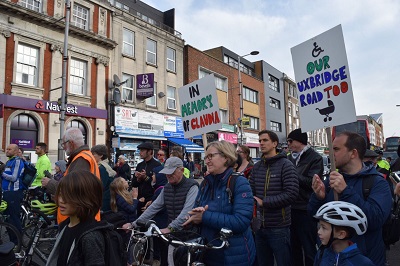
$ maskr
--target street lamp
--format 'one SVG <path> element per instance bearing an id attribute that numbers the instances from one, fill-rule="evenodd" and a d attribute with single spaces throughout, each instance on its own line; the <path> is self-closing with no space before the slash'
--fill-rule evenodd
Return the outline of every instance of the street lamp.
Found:
<path id="1" fill-rule="evenodd" d="M 240 105 L 240 135 L 241 133 L 240 140 L 240 145 L 243 145 L 243 115 L 244 117 L 243 108 L 243 88 L 242 84 L 240 66 L 240 62 L 241 58 L 243 58 L 249 55 L 258 55 L 259 53 L 259 51 L 252 51 L 251 53 L 241 56 L 238 55 L 238 75 L 239 87 Z"/>

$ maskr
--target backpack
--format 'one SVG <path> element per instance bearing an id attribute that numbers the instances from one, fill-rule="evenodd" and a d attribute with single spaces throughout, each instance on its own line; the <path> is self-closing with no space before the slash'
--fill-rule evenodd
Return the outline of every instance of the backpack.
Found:
<path id="1" fill-rule="evenodd" d="M 122 237 L 121 236 L 118 232 L 112 229 L 108 228 L 103 228 L 102 231 L 104 237 L 105 243 L 105 265 L 119 265 L 123 266 L 127 265 L 127 254 Z"/>
<path id="2" fill-rule="evenodd" d="M 382 227 L 382 234 L 383 240 L 386 246 L 392 245 L 400 240 L 400 200 L 398 200 L 393 202 L 391 212 L 387 220 Z M 370 194 L 374 182 L 375 176 L 369 176 L 362 179 L 362 184 L 364 200 L 366 200 Z"/>
<path id="3" fill-rule="evenodd" d="M 34 165 L 29 162 L 25 161 L 23 161 L 24 165 L 24 169 L 21 177 L 22 183 L 25 189 L 28 189 L 31 185 L 35 179 L 36 177 L 37 170 Z"/>
<path id="4" fill-rule="evenodd" d="M 233 198 L 236 182 L 238 177 L 242 175 L 241 174 L 236 172 L 234 172 L 229 176 L 226 187 L 226 192 L 228 193 L 229 203 L 232 204 L 233 204 L 234 198 L 234 196 Z M 204 180 L 201 184 L 200 191 L 201 191 L 205 188 L 207 181 L 208 180 Z M 198 200 L 200 200 L 199 198 Z M 199 194 L 200 196 L 200 193 Z"/>

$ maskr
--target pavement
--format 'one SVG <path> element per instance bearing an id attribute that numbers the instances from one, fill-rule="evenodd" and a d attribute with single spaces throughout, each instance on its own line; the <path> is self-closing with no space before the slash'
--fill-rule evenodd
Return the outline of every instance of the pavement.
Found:
<path id="1" fill-rule="evenodd" d="M 388 264 L 385 266 L 400 266 L 400 241 L 393 245 L 391 246 L 389 251 L 387 253 L 387 260 Z"/>

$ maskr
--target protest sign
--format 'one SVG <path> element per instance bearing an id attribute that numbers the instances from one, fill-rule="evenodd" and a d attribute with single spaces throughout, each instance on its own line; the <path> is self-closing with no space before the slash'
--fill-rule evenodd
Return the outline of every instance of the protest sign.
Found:
<path id="1" fill-rule="evenodd" d="M 291 50 L 299 101 L 299 108 L 302 132 L 344 124 L 356 121 L 356 115 L 351 82 L 342 29 L 341 24 L 317 36 L 294 47 Z"/>
<path id="2" fill-rule="evenodd" d="M 189 138 L 201 134 L 217 130 L 222 128 L 222 125 L 219 114 L 219 110 L 218 99 L 216 93 L 216 89 L 214 75 L 212 74 L 181 87 L 178 91 L 179 100 L 181 107 L 181 114 L 185 138 Z"/>

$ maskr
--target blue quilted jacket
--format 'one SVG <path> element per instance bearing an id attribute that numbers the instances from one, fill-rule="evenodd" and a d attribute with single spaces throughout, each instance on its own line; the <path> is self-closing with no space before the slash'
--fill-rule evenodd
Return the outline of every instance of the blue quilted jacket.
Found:
<path id="1" fill-rule="evenodd" d="M 201 230 L 201 235 L 211 242 L 215 245 L 222 243 L 218 239 L 220 228 L 227 228 L 233 230 L 233 236 L 229 238 L 230 247 L 220 250 L 209 250 L 204 257 L 204 263 L 209 266 L 215 265 L 244 266 L 252 265 L 255 258 L 255 245 L 250 226 L 253 209 L 253 195 L 248 181 L 245 177 L 241 176 L 237 178 L 233 194 L 233 204 L 229 202 L 229 197 L 226 191 L 228 178 L 233 172 L 232 168 L 228 168 L 225 172 L 219 175 L 207 175 L 200 187 L 196 202 L 194 207 L 208 205 L 208 210 L 204 212 L 202 219 Z"/>

